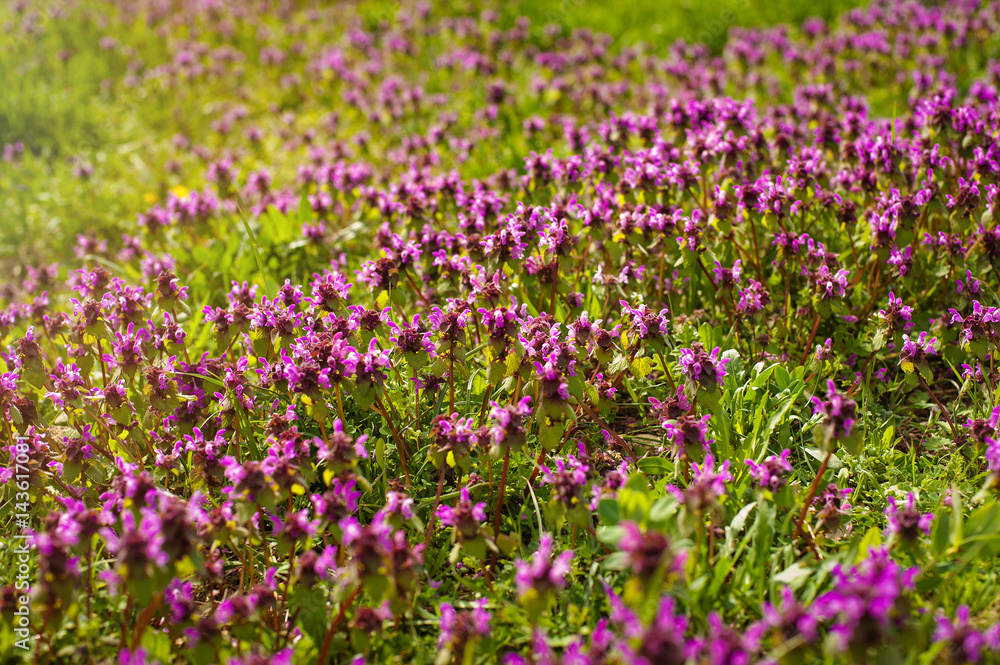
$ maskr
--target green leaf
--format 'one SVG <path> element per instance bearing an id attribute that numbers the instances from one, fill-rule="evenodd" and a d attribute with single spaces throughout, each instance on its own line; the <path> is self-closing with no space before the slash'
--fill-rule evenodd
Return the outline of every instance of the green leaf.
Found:
<path id="1" fill-rule="evenodd" d="M 881 349 L 886 345 L 887 339 L 886 331 L 883 329 L 879 329 L 874 335 L 872 341 L 872 350 L 877 351 Z"/>
<path id="2" fill-rule="evenodd" d="M 649 494 L 648 478 L 639 472 L 631 477 L 625 487 L 619 491 L 618 501 L 621 515 L 625 518 L 641 524 L 645 522 L 650 512 L 652 501 Z"/>
<path id="3" fill-rule="evenodd" d="M 330 620 L 330 611 L 326 604 L 327 596 L 326 591 L 321 586 L 313 586 L 309 587 L 300 585 L 294 589 L 288 599 L 288 606 L 294 610 L 299 610 L 299 622 L 304 632 L 316 642 L 320 642 L 326 634 L 327 624 Z"/>
<path id="4" fill-rule="evenodd" d="M 736 515 L 730 524 L 730 526 L 735 534 L 743 530 L 748 517 L 751 511 L 755 508 L 757 502 L 751 502 L 742 508 Z"/>
<path id="5" fill-rule="evenodd" d="M 879 547 L 882 541 L 881 537 L 881 533 L 878 527 L 872 526 L 866 533 L 859 543 L 858 550 L 856 557 L 856 563 L 867 558 L 871 549 Z"/>
<path id="6" fill-rule="evenodd" d="M 961 546 L 963 538 L 963 520 L 961 496 L 957 486 L 952 485 L 951 491 L 952 511 L 952 517 L 953 521 L 952 530 L 952 538 L 953 546 L 956 550 Z"/>
<path id="7" fill-rule="evenodd" d="M 860 427 L 856 427 L 852 429 L 850 436 L 840 440 L 841 444 L 846 451 L 854 457 L 858 457 L 864 449 L 864 439 Z"/>
<path id="8" fill-rule="evenodd" d="M 631 364 L 631 372 L 633 377 L 639 379 L 645 378 L 652 370 L 653 364 L 649 357 L 642 356 L 644 357 L 635 358 Z"/>
<path id="9" fill-rule="evenodd" d="M 599 502 L 597 511 L 602 523 L 608 526 L 613 526 L 618 524 L 620 520 L 620 513 L 618 501 L 613 499 L 603 499 Z"/>
<path id="10" fill-rule="evenodd" d="M 757 514 L 757 519 L 755 523 L 756 531 L 754 539 L 756 559 L 757 566 L 768 566 L 767 562 L 774 533 L 774 527 L 776 515 L 776 507 L 772 504 L 762 504 Z"/>
<path id="11" fill-rule="evenodd" d="M 483 560 L 486 556 L 487 548 L 485 539 L 481 537 L 477 537 L 465 541 L 462 546 L 462 549 L 471 557 L 478 560 Z"/>
<path id="12" fill-rule="evenodd" d="M 805 447 L 804 451 L 816 460 L 820 462 L 826 457 L 826 453 L 816 448 Z M 828 465 L 828 469 L 833 470 L 837 470 L 843 467 L 843 463 L 837 455 L 833 454 L 830 458 Z"/>
<path id="13" fill-rule="evenodd" d="M 520 545 L 520 541 L 509 535 L 504 533 L 500 533 L 497 539 L 496 543 L 501 553 L 505 556 L 509 556 Z"/>
<path id="14" fill-rule="evenodd" d="M 884 432 L 882 438 L 882 445 L 883 449 L 888 449 L 891 445 L 893 441 L 894 433 L 894 426 L 890 424 Z"/>
<path id="15" fill-rule="evenodd" d="M 549 422 L 540 423 L 538 438 L 539 444 L 548 452 L 554 451 L 559 445 L 562 439 L 566 426 L 564 421 L 553 421 L 550 419 L 545 419 Z"/>
<path id="16" fill-rule="evenodd" d="M 994 535 L 1000 533 L 1000 503 L 992 502 L 979 508 L 970 515 L 965 526 L 965 531 L 969 537 L 984 535 Z"/>
<path id="17" fill-rule="evenodd" d="M 779 585 L 786 585 L 795 590 L 799 589 L 811 576 L 814 571 L 810 568 L 805 566 L 800 563 L 795 563 L 790 566 L 773 577 L 773 581 Z"/>
<path id="18" fill-rule="evenodd" d="M 732 457 L 731 434 L 732 424 L 729 416 L 725 409 L 720 408 L 713 412 L 710 422 L 715 435 L 721 459 L 728 459 Z"/>
<path id="19" fill-rule="evenodd" d="M 619 354 L 616 355 L 609 368 L 609 376 L 616 376 L 629 367 L 628 359 L 624 356 Z"/>
<path id="20" fill-rule="evenodd" d="M 949 540 L 952 530 L 952 515 L 948 512 L 942 510 L 941 514 L 937 515 L 933 523 L 933 528 L 931 536 L 931 551 L 936 555 L 940 554 L 947 549 Z"/>
<path id="21" fill-rule="evenodd" d="M 604 561 L 604 567 L 609 570 L 627 570 L 630 566 L 629 554 L 626 552 L 617 551 L 610 554 Z"/>
<path id="22" fill-rule="evenodd" d="M 679 507 L 679 505 L 673 496 L 669 495 L 660 498 L 655 501 L 650 509 L 649 520 L 651 525 L 661 529 L 667 528 L 672 521 Z"/>
<path id="23" fill-rule="evenodd" d="M 147 651 L 146 655 L 151 661 L 156 660 L 163 662 L 169 662 L 171 658 L 172 644 L 171 640 L 168 634 L 151 630 L 146 630 L 143 634 L 141 642 L 141 646 Z"/>
<path id="24" fill-rule="evenodd" d="M 474 373 L 470 383 L 470 393 L 474 395 L 480 395 L 484 393 L 490 385 L 487 377 L 484 377 L 482 372 L 478 371 Z"/>
<path id="25" fill-rule="evenodd" d="M 639 470 L 646 474 L 653 476 L 658 475 L 667 475 L 672 474 L 674 470 L 674 466 L 673 462 L 661 457 L 646 457 L 638 460 L 638 466 Z"/>

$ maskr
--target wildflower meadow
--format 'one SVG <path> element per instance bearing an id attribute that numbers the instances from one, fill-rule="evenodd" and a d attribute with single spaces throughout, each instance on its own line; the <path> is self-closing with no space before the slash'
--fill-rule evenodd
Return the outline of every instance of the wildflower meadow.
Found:
<path id="1" fill-rule="evenodd" d="M 1000 663 L 1000 2 L 757 2 L 514 3 L 279 0 L 6 0 L 0 6 L 0 653 L 3 663 L 193 664 L 742 665 Z"/>

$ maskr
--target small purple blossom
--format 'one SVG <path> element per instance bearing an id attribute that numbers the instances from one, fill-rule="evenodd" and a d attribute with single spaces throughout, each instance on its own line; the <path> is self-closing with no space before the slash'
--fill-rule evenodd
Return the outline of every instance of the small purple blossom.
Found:
<path id="1" fill-rule="evenodd" d="M 888 507 L 884 511 L 889 523 L 888 532 L 907 542 L 916 542 L 921 532 L 925 535 L 929 535 L 934 515 L 930 513 L 920 513 L 916 508 L 916 497 L 910 492 L 903 507 L 898 506 L 896 500 L 892 497 L 888 497 Z"/>
<path id="2" fill-rule="evenodd" d="M 710 391 L 717 386 L 723 386 L 726 373 L 725 365 L 730 362 L 730 358 L 719 358 L 720 351 L 719 347 L 715 347 L 710 353 L 706 352 L 703 346 L 699 343 L 694 343 L 691 348 L 682 348 L 679 352 L 679 361 L 683 374 L 692 382 Z"/>
<path id="3" fill-rule="evenodd" d="M 790 454 L 790 449 L 784 449 L 779 456 L 771 455 L 759 464 L 749 459 L 745 460 L 750 469 L 750 474 L 757 482 L 759 487 L 776 492 L 784 486 L 787 480 L 785 476 L 793 470 L 788 458 Z"/>
<path id="4" fill-rule="evenodd" d="M 563 588 L 566 584 L 566 578 L 571 569 L 571 562 L 574 557 L 574 552 L 570 550 L 564 551 L 553 557 L 553 537 L 549 534 L 541 534 L 538 547 L 529 561 L 519 560 L 515 561 L 516 571 L 515 581 L 519 597 L 523 598 L 531 594 L 536 594 L 542 596 L 551 591 Z"/>
<path id="5" fill-rule="evenodd" d="M 692 463 L 693 474 L 689 485 L 682 490 L 675 486 L 669 484 L 667 488 L 683 506 L 698 513 L 703 513 L 715 507 L 721 497 L 727 493 L 726 482 L 733 480 L 732 474 L 728 471 L 729 465 L 729 460 L 725 460 L 717 470 L 714 465 L 715 461 L 713 455 L 707 454 L 702 464 Z"/>

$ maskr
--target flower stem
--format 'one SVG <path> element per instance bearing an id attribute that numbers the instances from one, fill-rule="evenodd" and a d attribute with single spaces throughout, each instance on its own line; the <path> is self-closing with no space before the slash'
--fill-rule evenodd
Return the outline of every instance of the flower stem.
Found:
<path id="1" fill-rule="evenodd" d="M 378 407 L 373 409 L 382 416 L 389 426 L 397 445 L 399 451 L 401 464 L 403 469 L 407 487 L 411 486 L 411 481 L 407 461 L 409 454 L 408 448 L 398 431 L 392 419 L 388 416 L 380 396 L 376 391 L 375 396 Z"/>
<path id="2" fill-rule="evenodd" d="M 445 467 L 443 463 L 439 471 L 436 495 L 433 507 L 428 522 L 427 532 L 425 538 L 425 550 L 429 551 L 432 536 L 436 518 L 436 513 L 440 503 L 440 498 L 442 493 L 445 473 Z"/>
<path id="3" fill-rule="evenodd" d="M 510 457 L 510 449 L 508 448 L 505 453 L 503 465 L 501 473 L 499 489 L 495 508 L 494 521 L 494 541 L 499 536 L 500 522 L 506 482 L 508 472 Z"/>
<path id="4" fill-rule="evenodd" d="M 953 437 L 957 437 L 958 435 L 955 425 L 947 409 L 928 385 L 918 371 L 916 375 L 921 384 L 928 393 L 940 410 L 943 416 L 946 420 L 950 428 Z"/>
<path id="5" fill-rule="evenodd" d="M 815 320 L 808 340 L 805 346 L 800 364 L 800 365 L 804 365 L 808 356 L 816 335 L 822 316 L 817 311 Z"/>
<path id="6" fill-rule="evenodd" d="M 341 605 L 338 614 L 329 627 L 321 646 L 317 663 L 320 665 L 325 665 L 331 641 L 336 629 L 344 619 L 348 610 L 360 594 L 362 586 L 358 585 L 351 594 Z"/>
<path id="7" fill-rule="evenodd" d="M 793 539 L 798 539 L 801 535 L 808 509 L 815 497 L 821 479 L 827 469 L 828 465 L 833 453 L 831 450 L 827 454 L 818 470 L 816 475 L 810 488 L 809 493 L 800 513 L 796 529 L 794 533 Z"/>

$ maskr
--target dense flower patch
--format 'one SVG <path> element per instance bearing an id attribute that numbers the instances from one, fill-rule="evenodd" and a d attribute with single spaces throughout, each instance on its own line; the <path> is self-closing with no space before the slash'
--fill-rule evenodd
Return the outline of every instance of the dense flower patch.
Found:
<path id="1" fill-rule="evenodd" d="M 101 42 L 130 72 L 113 86 L 192 110 L 212 99 L 211 118 L 171 141 L 168 181 L 117 235 L 101 224 L 77 239 L 76 259 L 24 267 L 2 288 L 0 402 L 5 417 L 4 526 L 32 533 L 31 648 L 39 662 L 206 663 L 418 662 L 613 663 L 995 662 L 1000 656 L 1000 438 L 998 424 L 1000 119 L 999 6 L 965 2 L 934 8 L 889 1 L 797 29 L 734 30 L 721 56 L 681 42 L 665 54 L 617 48 L 598 34 L 500 26 L 496 16 L 438 17 L 428 6 L 405 7 L 379 24 L 328 28 L 318 8 L 122 1 L 113 15 L 124 42 L 132 25 L 137 45 Z M 38 167 L 42 156 L 11 143 L 3 151 L 5 172 Z M 144 62 L 138 54 L 150 33 L 164 38 L 160 61 Z M 10 619 L 21 591 L 9 579 L 0 604 Z M 77 160 L 76 177 L 100 179 L 100 166 Z M 478 105 L 448 94 L 470 88 L 482 91 Z M 15 20 L 39 22 L 24 6 Z"/>

